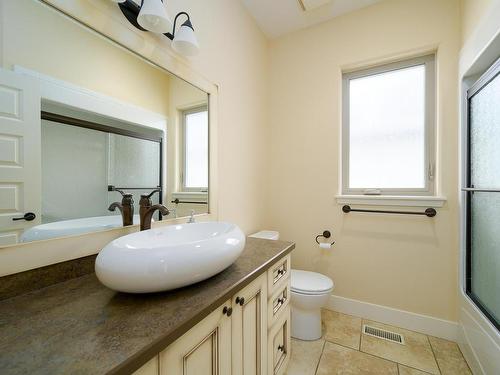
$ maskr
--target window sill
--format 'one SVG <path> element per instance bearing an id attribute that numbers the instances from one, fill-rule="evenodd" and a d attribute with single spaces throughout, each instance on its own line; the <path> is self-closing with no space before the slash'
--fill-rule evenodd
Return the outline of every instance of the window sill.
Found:
<path id="1" fill-rule="evenodd" d="M 357 204 L 364 205 L 387 206 L 399 206 L 416 207 L 439 208 L 443 206 L 446 201 L 446 197 L 440 196 L 386 196 L 364 195 L 337 195 L 336 198 L 338 204 Z"/>

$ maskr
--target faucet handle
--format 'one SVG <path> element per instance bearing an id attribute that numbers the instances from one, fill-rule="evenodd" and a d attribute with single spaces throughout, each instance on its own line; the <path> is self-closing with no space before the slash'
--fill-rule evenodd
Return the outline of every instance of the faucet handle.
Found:
<path id="1" fill-rule="evenodd" d="M 127 193 L 124 191 L 120 189 L 119 189 L 112 185 L 108 185 L 108 192 L 110 192 L 114 191 L 119 192 L 122 196 L 123 197 L 129 197 L 133 195 L 131 193 Z"/>
<path id="2" fill-rule="evenodd" d="M 162 189 L 159 188 L 152 190 L 149 194 L 145 194 L 141 195 L 141 199 L 143 197 L 149 199 L 157 192 L 161 192 L 161 190 Z"/>
<path id="3" fill-rule="evenodd" d="M 149 207 L 153 205 L 151 198 L 156 192 L 161 192 L 161 188 L 156 188 L 158 189 L 155 189 L 148 194 L 141 194 L 140 203 L 138 204 L 142 207 Z"/>

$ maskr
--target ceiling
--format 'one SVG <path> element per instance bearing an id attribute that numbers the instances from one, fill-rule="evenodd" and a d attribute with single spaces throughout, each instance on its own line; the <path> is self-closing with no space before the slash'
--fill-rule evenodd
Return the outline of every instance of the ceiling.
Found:
<path id="1" fill-rule="evenodd" d="M 300 0 L 241 0 L 245 6 L 255 19 L 262 31 L 269 37 L 274 38 L 290 32 L 305 28 L 328 20 L 333 18 L 376 3 L 383 0 L 353 0 L 303 1 L 304 6 L 306 3 L 315 4 L 326 3 L 326 4 L 307 11 L 303 10 Z"/>

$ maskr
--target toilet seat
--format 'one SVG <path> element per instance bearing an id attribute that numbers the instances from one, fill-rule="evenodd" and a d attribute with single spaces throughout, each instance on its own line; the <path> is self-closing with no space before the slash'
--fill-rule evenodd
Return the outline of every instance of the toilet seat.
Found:
<path id="1" fill-rule="evenodd" d="M 291 291 L 295 293 L 306 295 L 321 295 L 329 293 L 334 287 L 333 281 L 328 277 L 324 275 L 314 272 L 299 270 L 291 269 Z"/>

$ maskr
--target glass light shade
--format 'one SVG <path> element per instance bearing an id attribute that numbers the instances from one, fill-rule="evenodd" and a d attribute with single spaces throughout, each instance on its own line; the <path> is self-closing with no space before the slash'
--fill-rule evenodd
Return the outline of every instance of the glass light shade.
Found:
<path id="1" fill-rule="evenodd" d="M 199 51 L 199 45 L 195 34 L 193 29 L 189 26 L 183 24 L 175 34 L 175 36 L 172 42 L 172 48 L 177 52 L 185 56 L 192 56 L 196 55 Z"/>
<path id="2" fill-rule="evenodd" d="M 166 33 L 172 31 L 172 23 L 167 13 L 165 6 L 161 0 L 144 0 L 137 19 L 138 24 L 145 29 L 157 33 Z"/>

